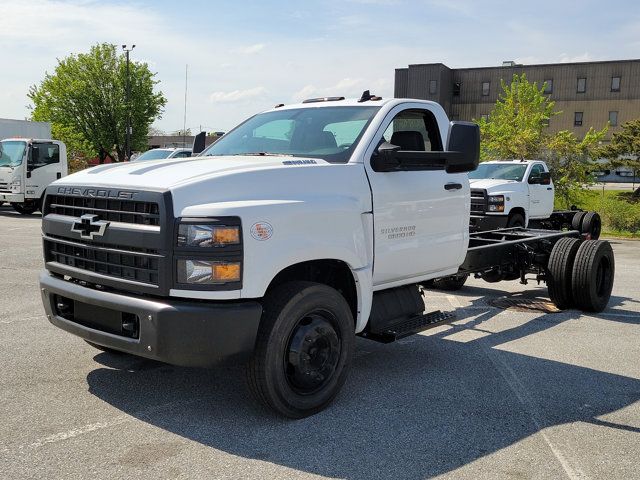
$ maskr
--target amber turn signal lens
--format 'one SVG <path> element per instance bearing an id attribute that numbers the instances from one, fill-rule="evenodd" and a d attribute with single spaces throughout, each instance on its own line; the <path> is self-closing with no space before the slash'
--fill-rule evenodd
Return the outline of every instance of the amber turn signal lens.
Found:
<path id="1" fill-rule="evenodd" d="M 239 227 L 223 228 L 218 227 L 213 229 L 213 243 L 218 245 L 233 244 L 237 244 L 240 242 L 239 231 Z"/>
<path id="2" fill-rule="evenodd" d="M 214 280 L 227 282 L 238 281 L 240 280 L 240 263 L 219 263 L 212 265 L 212 276 Z"/>

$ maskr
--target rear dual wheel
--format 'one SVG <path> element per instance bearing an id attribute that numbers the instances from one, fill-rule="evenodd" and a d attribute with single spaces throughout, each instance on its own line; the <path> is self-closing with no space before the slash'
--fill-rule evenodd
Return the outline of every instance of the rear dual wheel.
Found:
<path id="1" fill-rule="evenodd" d="M 613 250 L 607 241 L 591 240 L 583 242 L 577 252 L 572 275 L 572 291 L 576 306 L 583 311 L 600 312 L 605 309 L 609 301 L 614 283 L 615 265 Z"/>
<path id="2" fill-rule="evenodd" d="M 573 307 L 572 278 L 573 268 L 576 255 L 581 244 L 581 240 L 576 238 L 561 238 L 554 246 L 550 255 L 548 265 L 548 272 L 547 285 L 550 299 L 558 308 L 563 309 Z"/>
<path id="3" fill-rule="evenodd" d="M 595 312 L 600 312 L 606 308 L 612 292 L 615 269 L 615 263 L 612 248 L 608 242 L 592 240 L 583 241 L 573 238 L 562 238 L 554 246 L 549 259 L 547 284 L 550 298 L 557 307 L 563 309 L 574 307 L 584 311 Z"/>
<path id="4" fill-rule="evenodd" d="M 291 418 L 302 418 L 319 412 L 331 403 L 346 380 L 355 342 L 355 329 L 350 307 L 342 295 L 331 287 L 311 282 L 291 282 L 275 288 L 266 295 L 264 310 L 253 355 L 247 367 L 247 378 L 250 391 L 259 402 L 281 415 Z"/>

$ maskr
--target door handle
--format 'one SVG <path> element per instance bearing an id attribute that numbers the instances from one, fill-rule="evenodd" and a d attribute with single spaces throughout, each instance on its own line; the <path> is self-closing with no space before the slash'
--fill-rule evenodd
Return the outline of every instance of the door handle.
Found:
<path id="1" fill-rule="evenodd" d="M 462 189 L 462 184 L 458 183 L 448 183 L 444 185 L 444 189 L 447 190 L 457 190 Z"/>
<path id="2" fill-rule="evenodd" d="M 547 190 L 549 191 L 554 190 L 550 187 L 548 187 Z"/>

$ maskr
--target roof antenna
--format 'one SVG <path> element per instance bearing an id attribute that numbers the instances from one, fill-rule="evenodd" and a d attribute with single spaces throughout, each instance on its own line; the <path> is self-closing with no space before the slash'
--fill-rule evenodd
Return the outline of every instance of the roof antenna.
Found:
<path id="1" fill-rule="evenodd" d="M 378 96 L 371 94 L 369 90 L 365 90 L 362 94 L 362 95 L 358 101 L 360 103 L 372 100 L 373 101 L 381 100 L 383 98 Z"/>

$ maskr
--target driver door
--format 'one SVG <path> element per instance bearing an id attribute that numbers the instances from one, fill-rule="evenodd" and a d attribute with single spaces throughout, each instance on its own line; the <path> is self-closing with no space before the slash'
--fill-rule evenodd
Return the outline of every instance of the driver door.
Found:
<path id="1" fill-rule="evenodd" d="M 527 180 L 529 189 L 530 207 L 529 216 L 533 218 L 546 218 L 553 212 L 554 206 L 554 189 L 553 184 L 544 185 L 539 183 L 541 173 L 546 171 L 543 164 L 537 163 L 532 166 Z"/>
<path id="2" fill-rule="evenodd" d="M 27 168 L 25 198 L 39 198 L 44 188 L 57 179 L 61 177 L 60 162 L 60 146 L 52 142 L 33 142 L 29 157 Z"/>
<path id="3" fill-rule="evenodd" d="M 374 288 L 378 290 L 410 278 L 433 277 L 435 272 L 455 273 L 464 259 L 469 219 L 469 182 L 466 174 L 449 174 L 444 170 L 377 172 L 372 170 L 368 158 L 366 164 L 373 197 L 374 234 Z M 426 108 L 403 109 L 399 106 L 388 118 L 383 135 L 378 140 L 378 144 L 384 141 L 400 146 L 402 150 L 443 151 L 443 142 L 435 115 Z"/>

